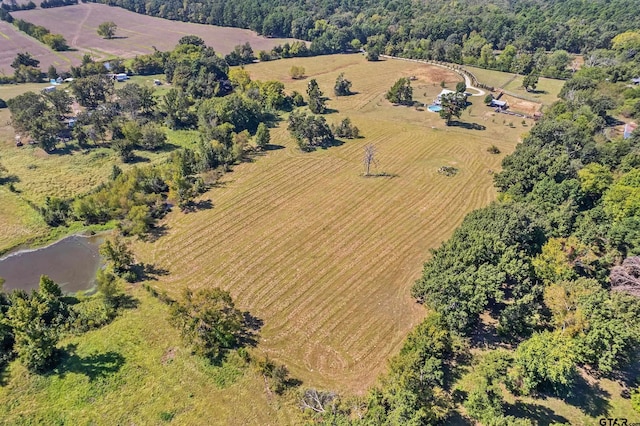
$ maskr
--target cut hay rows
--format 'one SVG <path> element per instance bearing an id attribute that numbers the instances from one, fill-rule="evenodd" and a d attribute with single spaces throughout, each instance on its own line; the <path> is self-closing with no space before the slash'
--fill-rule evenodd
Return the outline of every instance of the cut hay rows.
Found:
<path id="1" fill-rule="evenodd" d="M 167 234 L 153 243 L 136 243 L 135 250 L 141 260 L 169 270 L 170 274 L 151 284 L 177 297 L 184 286 L 194 288 L 218 286 L 230 290 L 239 306 L 265 321 L 258 350 L 287 365 L 293 374 L 309 385 L 344 391 L 362 392 L 375 381 L 408 332 L 424 315 L 424 310 L 411 299 L 409 291 L 431 249 L 447 238 L 469 210 L 488 204 L 495 196 L 489 171 L 497 169 L 502 156 L 489 155 L 485 148 L 496 143 L 503 153 L 512 150 L 521 131 L 495 124 L 484 132 L 446 127 L 436 114 L 388 104 L 382 95 L 399 76 L 419 75 L 414 84 L 416 97 L 431 97 L 440 91 L 439 81 L 429 81 L 428 66 L 389 61 L 371 64 L 358 55 L 337 56 L 279 61 L 246 67 L 254 79 L 282 79 L 288 88 L 303 92 L 308 80 L 292 82 L 287 75 L 290 65 L 303 65 L 310 77 L 317 78 L 324 93 L 332 97 L 333 82 L 341 71 L 352 81 L 356 96 L 330 100 L 329 106 L 340 111 L 326 117 L 332 123 L 348 115 L 366 137 L 312 153 L 300 153 L 285 129 L 285 123 L 272 131 L 272 143 L 285 146 L 237 167 L 234 172 L 225 176 L 221 186 L 208 192 L 203 198 L 212 200 L 214 208 L 189 214 L 172 212 L 166 220 Z M 378 171 L 396 176 L 362 178 L 363 147 L 371 142 L 377 146 Z M 442 165 L 453 165 L 461 170 L 455 177 L 445 177 L 436 172 Z M 453 73 L 445 77 L 454 84 L 459 78 Z"/>

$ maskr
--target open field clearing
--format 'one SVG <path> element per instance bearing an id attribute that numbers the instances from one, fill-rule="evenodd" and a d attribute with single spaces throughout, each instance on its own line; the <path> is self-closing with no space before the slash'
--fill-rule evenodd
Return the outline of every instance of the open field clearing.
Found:
<path id="1" fill-rule="evenodd" d="M 14 71 L 10 66 L 17 53 L 28 52 L 41 61 L 41 66 L 46 72 L 46 67 L 52 64 L 61 69 L 69 68 L 70 65 L 76 65 L 81 62 L 82 54 L 76 51 L 56 52 L 37 40 L 20 31 L 14 26 L 4 21 L 0 21 L 0 74 L 12 75 Z"/>
<path id="2" fill-rule="evenodd" d="M 328 106 L 339 111 L 326 117 L 333 123 L 348 115 L 366 138 L 347 142 L 343 146 L 301 154 L 282 125 L 272 131 L 272 144 L 282 146 L 251 163 L 242 164 L 225 177 L 223 184 L 203 196 L 212 200 L 213 208 L 186 215 L 175 211 L 165 219 L 166 234 L 154 243 L 137 243 L 135 248 L 140 260 L 169 270 L 170 274 L 151 284 L 176 296 L 183 287 L 218 286 L 230 290 L 237 304 L 265 321 L 258 350 L 287 365 L 294 376 L 309 385 L 344 391 L 364 392 L 384 369 L 389 356 L 396 352 L 407 332 L 424 316 L 424 310 L 409 296 L 409 288 L 418 276 L 429 250 L 448 237 L 469 210 L 485 205 L 495 198 L 490 171 L 498 168 L 502 157 L 489 154 L 485 149 L 494 143 L 505 153 L 511 152 L 524 129 L 495 124 L 484 116 L 480 99 L 466 112 L 462 120 L 487 125 L 484 131 L 445 126 L 437 114 L 389 104 L 383 97 L 386 90 L 401 76 L 417 76 L 412 83 L 417 99 L 430 101 L 441 90 L 439 84 L 443 79 L 452 86 L 461 79 L 455 73 L 425 65 L 398 61 L 366 62 L 361 55 L 342 55 L 327 57 L 284 60 L 245 67 L 255 80 L 280 79 L 288 88 L 303 92 L 308 80 L 292 81 L 287 74 L 292 65 L 304 66 L 309 77 L 317 78 L 321 89 L 330 97 L 337 74 L 344 72 L 358 95 L 330 100 Z M 393 177 L 362 178 L 363 146 L 370 143 L 376 144 L 379 171 Z M 436 173 L 443 164 L 460 168 L 459 175 L 449 178 Z"/>
<path id="3" fill-rule="evenodd" d="M 523 76 L 515 74 L 467 66 L 464 66 L 477 77 L 480 82 L 496 88 L 496 90 L 503 89 L 521 96 L 527 99 L 531 99 L 541 103 L 546 106 L 550 105 L 557 100 L 557 96 L 564 84 L 563 80 L 552 79 L 540 77 L 539 82 L 536 88 L 536 92 L 527 92 L 522 86 Z"/>
<path id="4" fill-rule="evenodd" d="M 119 8 L 93 3 L 81 3 L 77 5 L 54 8 L 14 12 L 12 16 L 47 28 L 53 33 L 63 34 L 70 47 L 78 50 L 72 61 L 75 66 L 80 62 L 83 54 L 88 53 L 97 60 L 115 57 L 131 58 L 137 55 L 153 53 L 154 47 L 162 51 L 171 50 L 182 36 L 194 34 L 200 37 L 218 52 L 224 54 L 229 53 L 236 45 L 249 42 L 255 51 L 270 50 L 273 46 L 284 43 L 288 39 L 266 38 L 248 30 L 174 21 L 142 15 Z M 114 21 L 118 27 L 115 38 L 110 40 L 102 39 L 96 32 L 99 24 L 106 21 Z M 6 60 L 3 53 L 0 68 L 9 66 L 15 54 Z M 35 53 L 31 52 L 37 59 L 42 61 L 41 65 L 45 70 L 49 63 Z"/>
<path id="5" fill-rule="evenodd" d="M 46 376 L 29 375 L 19 363 L 13 363 L 9 372 L 13 380 L 0 387 L 0 416 L 3 424 L 88 424 L 105 425 L 124 424 L 155 425 L 171 421 L 175 424 L 203 424 L 246 425 L 267 425 L 300 424 L 299 411 L 295 406 L 278 401 L 264 391 L 264 379 L 236 358 L 219 367 L 212 367 L 200 358 L 190 355 L 188 350 L 182 348 L 178 333 L 166 322 L 167 308 L 141 289 L 134 289 L 131 293 L 140 303 L 138 308 L 127 311 L 110 325 L 77 338 L 66 339 L 61 346 L 71 350 L 72 354 L 62 368 Z"/>

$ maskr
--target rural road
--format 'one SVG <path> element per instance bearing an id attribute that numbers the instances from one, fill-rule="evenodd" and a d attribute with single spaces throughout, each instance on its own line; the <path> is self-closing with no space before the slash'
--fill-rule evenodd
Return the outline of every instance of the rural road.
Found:
<path id="1" fill-rule="evenodd" d="M 470 89 L 478 93 L 471 93 L 471 96 L 485 96 L 486 92 L 479 88 L 473 86 L 471 79 L 467 73 L 463 72 L 445 65 L 437 64 L 432 62 L 421 60 L 396 57 L 385 55 L 378 55 L 381 57 L 388 59 L 393 59 L 426 64 L 436 66 L 454 71 L 460 75 L 464 78 L 465 84 L 468 90 Z"/>

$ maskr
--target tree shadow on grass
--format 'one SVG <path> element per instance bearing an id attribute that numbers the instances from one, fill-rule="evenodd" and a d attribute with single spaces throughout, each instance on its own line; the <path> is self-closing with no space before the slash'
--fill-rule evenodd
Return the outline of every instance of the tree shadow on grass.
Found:
<path id="1" fill-rule="evenodd" d="M 465 417 L 460 413 L 457 411 L 453 411 L 453 413 L 447 418 L 446 423 L 447 425 L 456 426 L 469 426 L 474 425 L 477 423 Z"/>
<path id="2" fill-rule="evenodd" d="M 181 146 L 170 142 L 165 142 L 161 147 L 153 151 L 153 152 L 160 153 L 169 153 L 177 149 L 181 148 Z"/>
<path id="3" fill-rule="evenodd" d="M 638 385 L 637 381 L 640 376 L 640 351 L 636 351 L 636 353 L 632 353 L 630 358 L 634 361 L 619 371 L 616 371 L 610 375 L 610 378 L 620 383 L 623 387 L 623 392 L 628 393 L 629 388 L 633 388 Z M 627 399 L 631 396 L 626 396 Z"/>
<path id="4" fill-rule="evenodd" d="M 164 225 L 157 226 L 152 228 L 142 239 L 147 242 L 151 242 L 151 243 L 155 242 L 159 239 L 164 236 L 168 233 L 168 229 L 167 225 L 163 224 Z"/>
<path id="5" fill-rule="evenodd" d="M 159 276 L 165 276 L 169 274 L 169 271 L 163 268 L 159 268 L 153 264 L 138 263 L 132 266 L 132 270 L 136 275 L 138 277 L 137 281 L 157 281 Z"/>
<path id="6" fill-rule="evenodd" d="M 8 176 L 0 177 L 0 185 L 9 184 L 19 183 L 20 182 L 20 178 L 16 175 L 6 175 Z"/>
<path id="7" fill-rule="evenodd" d="M 84 374 L 91 382 L 103 378 L 118 372 L 124 364 L 125 358 L 119 353 L 113 351 L 109 351 L 104 353 L 97 353 L 86 356 L 80 356 L 75 353 L 78 345 L 72 344 L 64 348 L 58 367 L 54 369 L 51 373 L 62 377 L 69 373 Z"/>
<path id="8" fill-rule="evenodd" d="M 200 200 L 196 202 L 190 202 L 183 210 L 183 212 L 187 214 L 197 212 L 203 210 L 208 210 L 213 208 L 214 206 L 212 201 L 208 199 L 206 200 Z"/>
<path id="9" fill-rule="evenodd" d="M 149 163 L 151 160 L 148 158 L 135 154 L 126 162 L 129 164 L 135 165 L 136 164 L 145 163 Z"/>
<path id="10" fill-rule="evenodd" d="M 238 347 L 248 346 L 254 347 L 258 344 L 257 340 L 258 334 L 260 330 L 264 325 L 264 321 L 261 319 L 252 315 L 250 312 L 246 311 L 242 313 L 243 317 L 243 327 L 240 334 L 238 341 Z"/>
<path id="11" fill-rule="evenodd" d="M 118 295 L 115 300 L 115 303 L 118 309 L 136 309 L 139 305 L 139 300 L 131 295 L 125 294 Z"/>
<path id="12" fill-rule="evenodd" d="M 612 407 L 608 399 L 611 395 L 606 391 L 600 388 L 597 383 L 593 384 L 588 383 L 582 376 L 578 375 L 576 379 L 575 384 L 572 389 L 572 394 L 568 397 L 564 399 L 566 403 L 578 408 L 586 414 L 592 417 L 602 417 L 607 415 Z"/>
<path id="13" fill-rule="evenodd" d="M 345 144 L 345 142 L 339 139 L 333 139 L 332 141 L 320 146 L 321 149 L 327 149 L 333 147 L 341 146 Z"/>
<path id="14" fill-rule="evenodd" d="M 448 126 L 451 127 L 459 127 L 470 130 L 486 130 L 486 126 L 476 123 L 469 123 L 458 121 L 451 121 Z"/>
<path id="15" fill-rule="evenodd" d="M 513 404 L 505 404 L 505 415 L 509 415 L 518 418 L 533 420 L 537 424 L 543 426 L 550 425 L 556 423 L 567 424 L 569 421 L 565 417 L 558 415 L 552 410 L 544 406 L 531 403 L 526 403 L 521 401 L 517 401 Z"/>
<path id="16" fill-rule="evenodd" d="M 395 173 L 381 172 L 375 172 L 371 173 L 371 172 L 368 174 L 364 173 L 363 175 L 362 173 L 362 177 L 367 178 L 394 178 L 399 177 L 399 175 Z"/>
<path id="17" fill-rule="evenodd" d="M 263 150 L 266 151 L 271 151 L 283 149 L 286 148 L 282 145 L 276 144 L 267 144 L 264 148 Z"/>

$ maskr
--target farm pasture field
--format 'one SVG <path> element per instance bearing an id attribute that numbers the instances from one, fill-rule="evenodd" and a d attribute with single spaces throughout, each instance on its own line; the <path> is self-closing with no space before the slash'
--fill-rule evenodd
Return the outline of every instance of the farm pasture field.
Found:
<path id="1" fill-rule="evenodd" d="M 51 64 L 61 68 L 69 68 L 70 65 L 76 65 L 81 62 L 82 54 L 74 51 L 58 52 L 51 50 L 48 46 L 20 31 L 14 26 L 4 21 L 0 21 L 0 74 L 12 75 L 14 70 L 10 66 L 12 62 L 18 53 L 28 52 L 41 61 L 41 66 L 45 70 Z"/>
<path id="2" fill-rule="evenodd" d="M 496 90 L 503 89 L 533 101 L 541 103 L 546 107 L 557 100 L 557 96 L 564 84 L 564 80 L 553 79 L 540 77 L 536 92 L 527 92 L 522 86 L 524 76 L 516 74 L 465 66 L 471 72 L 477 77 L 480 82 L 496 88 Z"/>
<path id="3" fill-rule="evenodd" d="M 332 124 L 348 116 L 365 137 L 313 153 L 300 153 L 286 129 L 286 119 L 273 129 L 270 149 L 239 165 L 201 198 L 211 201 L 211 207 L 187 214 L 174 210 L 162 222 L 163 235 L 154 242 L 135 241 L 133 246 L 137 260 L 169 271 L 147 284 L 176 298 L 185 287 L 219 286 L 231 292 L 238 306 L 264 321 L 257 347 L 251 350 L 285 364 L 303 386 L 339 391 L 343 394 L 363 394 L 386 368 L 388 358 L 398 351 L 407 333 L 426 313 L 409 295 L 409 289 L 419 274 L 429 251 L 449 236 L 467 212 L 496 198 L 491 176 L 533 122 L 506 123 L 482 103 L 483 97 L 473 97 L 459 124 L 447 127 L 438 115 L 421 108 L 394 106 L 384 99 L 384 94 L 399 77 L 411 77 L 415 100 L 429 104 L 441 90 L 440 81 L 451 89 L 461 78 L 451 71 L 428 65 L 390 60 L 371 63 L 355 54 L 273 61 L 245 67 L 253 79 L 284 81 L 287 91 L 304 92 L 310 78 L 316 78 L 333 112 L 325 116 Z M 140 302 L 138 308 L 127 311 L 112 324 L 81 337 L 67 338 L 61 345 L 76 345 L 72 358 L 64 362 L 62 373 L 42 377 L 27 375 L 17 361 L 10 366 L 8 384 L 0 389 L 0 417 L 18 423 L 26 412 L 30 421 L 46 423 L 113 420 L 153 425 L 169 418 L 186 425 L 207 417 L 219 424 L 301 424 L 295 399 L 278 400 L 265 390 L 264 379 L 250 368 L 233 366 L 236 361 L 214 368 L 188 352 L 166 321 L 167 309 L 136 285 L 127 291 Z M 20 180 L 14 183 L 17 193 L 0 186 L 0 201 L 7 200 L 7 209 L 0 210 L 1 226 L 20 230 L 0 242 L 0 246 L 46 233 L 40 218 L 23 200 L 40 202 L 48 195 L 62 196 L 85 192 L 105 178 L 117 160 L 109 149 L 76 150 L 48 155 L 34 147 L 15 148 L 7 110 L 0 110 L 0 161 Z M 363 178 L 363 147 L 371 142 L 377 149 L 376 177 Z M 337 75 L 343 72 L 357 94 L 336 99 L 332 91 Z M 169 132 L 170 148 L 191 145 L 198 132 Z M 0 97 L 11 98 L 26 89 L 39 90 L 40 85 L 0 87 Z M 291 80 L 288 72 L 293 64 L 306 68 L 307 79 Z M 450 178 L 436 172 L 444 165 L 459 168 L 459 174 Z M 161 161 L 167 153 L 143 154 L 149 162 Z M 152 84 L 154 76 L 134 78 L 140 84 Z M 488 154 L 487 147 L 497 145 L 502 154 Z M 469 123 L 487 127 L 476 131 Z"/>
<path id="4" fill-rule="evenodd" d="M 120 8 L 99 4 L 82 2 L 77 5 L 46 9 L 37 9 L 11 13 L 17 19 L 23 19 L 29 22 L 46 27 L 53 33 L 62 34 L 75 52 L 64 52 L 64 57 L 69 59 L 73 65 L 79 64 L 83 55 L 88 53 L 96 60 L 118 57 L 129 58 L 139 55 L 153 53 L 154 47 L 162 51 L 172 50 L 180 38 L 186 35 L 197 35 L 220 54 L 227 54 L 237 45 L 249 42 L 255 51 L 269 50 L 274 46 L 292 40 L 262 37 L 249 30 L 173 21 L 139 14 Z M 106 21 L 114 21 L 118 27 L 115 38 L 110 40 L 102 39 L 96 32 L 99 24 Z M 44 69 L 52 63 L 57 66 L 68 68 L 70 62 L 48 56 L 41 57 L 32 52 L 41 61 L 41 65 Z M 0 68 L 8 68 L 15 55 L 8 58 L 1 56 Z"/>
<path id="5" fill-rule="evenodd" d="M 495 143 L 503 153 L 510 153 L 526 128 L 493 123 L 483 115 L 482 98 L 475 98 L 461 121 L 485 125 L 487 130 L 472 130 L 459 126 L 446 127 L 438 115 L 425 110 L 390 105 L 383 94 L 400 76 L 415 77 L 412 83 L 416 100 L 429 102 L 440 92 L 443 79 L 451 88 L 462 78 L 450 71 L 426 65 L 389 60 L 370 64 L 356 54 L 274 61 L 245 67 L 253 79 L 264 80 L 276 79 L 285 82 L 287 91 L 304 91 L 309 79 L 292 81 L 287 74 L 292 65 L 304 66 L 308 78 L 316 78 L 325 94 L 331 98 L 327 106 L 338 111 L 326 116 L 330 123 L 349 117 L 360 129 L 365 138 L 347 141 L 343 145 L 310 153 L 300 152 L 286 130 L 286 122 L 272 130 L 272 144 L 278 147 L 253 161 L 239 166 L 203 198 L 211 200 L 213 207 L 186 215 L 175 211 L 165 219 L 166 234 L 153 243 L 138 242 L 134 248 L 140 260 L 168 270 L 169 274 L 150 284 L 177 297 L 182 289 L 219 286 L 230 291 L 239 306 L 265 321 L 258 350 L 287 365 L 293 376 L 302 379 L 306 385 L 360 393 L 365 391 L 385 368 L 388 357 L 397 352 L 407 332 L 424 316 L 424 310 L 409 296 L 409 288 L 419 275 L 428 251 L 449 236 L 467 212 L 495 199 L 491 171 L 498 169 L 503 155 L 490 155 L 486 149 Z M 378 172 L 389 176 L 363 178 L 363 146 L 373 143 L 377 148 Z M 334 98 L 332 90 L 337 75 L 343 72 L 353 83 L 354 96 Z M 439 166 L 454 166 L 461 170 L 454 178 L 437 174 Z"/>

